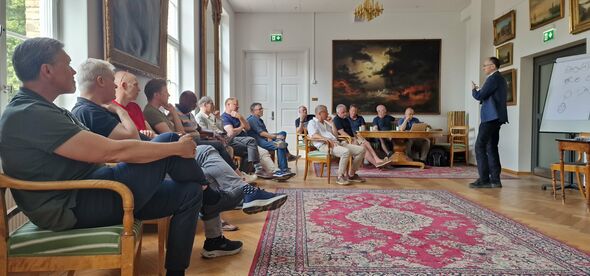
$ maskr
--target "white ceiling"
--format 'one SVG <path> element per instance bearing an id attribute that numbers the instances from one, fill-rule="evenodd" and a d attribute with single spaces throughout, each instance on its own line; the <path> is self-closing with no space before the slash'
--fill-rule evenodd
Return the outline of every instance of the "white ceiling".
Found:
<path id="1" fill-rule="evenodd" d="M 365 0 L 228 0 L 234 12 L 247 13 L 287 13 L 302 12 L 306 13 L 313 12 L 328 13 L 333 12 L 352 13 L 355 7 Z M 411 12 L 459 12 L 470 4 L 470 0 L 377 0 L 383 4 L 384 13 Z"/>

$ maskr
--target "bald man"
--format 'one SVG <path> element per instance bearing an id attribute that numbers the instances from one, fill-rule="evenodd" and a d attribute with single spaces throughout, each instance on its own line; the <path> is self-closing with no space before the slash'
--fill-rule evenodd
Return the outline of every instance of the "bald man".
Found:
<path id="1" fill-rule="evenodd" d="M 140 90 L 137 78 L 134 74 L 124 71 L 119 71 L 115 73 L 115 83 L 117 87 L 115 91 L 115 98 L 112 102 L 120 106 L 127 111 L 133 122 L 140 133 L 151 139 L 155 137 L 155 132 L 151 128 L 145 119 L 141 108 L 134 102 L 138 97 Z"/>

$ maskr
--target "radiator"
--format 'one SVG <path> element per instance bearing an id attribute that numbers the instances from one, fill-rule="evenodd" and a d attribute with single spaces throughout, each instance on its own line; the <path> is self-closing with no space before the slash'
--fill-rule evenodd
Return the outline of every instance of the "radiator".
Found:
<path id="1" fill-rule="evenodd" d="M 9 220 L 8 225 L 10 234 L 12 232 L 22 225 L 28 221 L 28 219 L 24 214 L 20 213 L 19 214 Z M 9 210 L 14 206 L 16 205 L 16 204 L 11 194 L 10 190 L 7 190 L 6 197 L 6 202 L 8 211 Z"/>

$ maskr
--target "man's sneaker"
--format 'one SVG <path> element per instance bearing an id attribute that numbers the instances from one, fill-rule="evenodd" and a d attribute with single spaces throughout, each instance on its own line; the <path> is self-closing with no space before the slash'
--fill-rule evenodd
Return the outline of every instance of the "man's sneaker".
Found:
<path id="1" fill-rule="evenodd" d="M 287 158 L 288 162 L 294 161 L 300 158 L 300 156 L 298 155 L 289 155 Z"/>
<path id="2" fill-rule="evenodd" d="M 285 180 L 291 177 L 292 176 L 287 173 L 283 172 L 279 170 L 278 170 L 274 172 L 272 176 L 273 176 L 273 179 L 278 180 Z"/>
<path id="3" fill-rule="evenodd" d="M 234 255 L 240 252 L 242 248 L 242 241 L 232 241 L 226 238 L 222 234 L 222 236 L 215 238 L 209 238 L 205 240 L 203 248 L 200 254 L 205 258 L 213 258 L 217 257 L 230 255 Z"/>
<path id="4" fill-rule="evenodd" d="M 243 181 L 250 184 L 256 181 L 258 177 L 255 175 L 251 175 L 244 172 L 242 172 L 242 176 L 241 177 Z"/>
<path id="5" fill-rule="evenodd" d="M 337 179 L 336 183 L 340 185 L 349 185 L 350 183 L 348 179 L 344 176 L 339 176 Z"/>
<path id="6" fill-rule="evenodd" d="M 247 214 L 252 214 L 276 209 L 280 207 L 285 203 L 287 199 L 287 195 L 268 192 L 262 189 L 258 189 L 253 193 L 244 195 L 243 212 Z"/>
<path id="7" fill-rule="evenodd" d="M 357 174 L 355 174 L 347 179 L 351 182 L 357 182 L 359 183 L 366 182 L 366 179 L 365 179 L 361 177 Z"/>

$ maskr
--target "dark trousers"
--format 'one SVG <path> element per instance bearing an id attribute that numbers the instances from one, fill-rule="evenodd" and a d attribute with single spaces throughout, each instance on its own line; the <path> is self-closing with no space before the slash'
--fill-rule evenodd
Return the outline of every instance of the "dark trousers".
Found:
<path id="1" fill-rule="evenodd" d="M 497 120 L 480 123 L 478 134 L 475 145 L 475 150 L 479 175 L 481 181 L 488 182 L 499 182 L 500 180 L 501 167 L 498 150 L 499 136 L 500 128 L 502 124 Z"/>
<path id="2" fill-rule="evenodd" d="M 167 243 L 166 268 L 170 270 L 185 270 L 189 266 L 197 224 L 198 213 L 202 203 L 202 185 L 208 184 L 203 172 L 194 159 L 189 159 L 177 157 L 170 157 L 144 164 L 119 163 L 113 167 L 102 167 L 90 175 L 87 179 L 101 179 L 118 181 L 130 188 L 134 197 L 134 216 L 139 219 L 146 220 L 172 216 Z M 78 190 L 76 206 L 73 210 L 77 220 L 75 228 L 83 228 L 104 226 L 120 224 L 123 216 L 121 199 L 119 195 L 109 190 Z M 178 135 L 173 133 L 165 133 L 154 138 L 153 142 L 173 142 L 178 140 Z M 171 177 L 165 179 L 166 175 Z"/>

